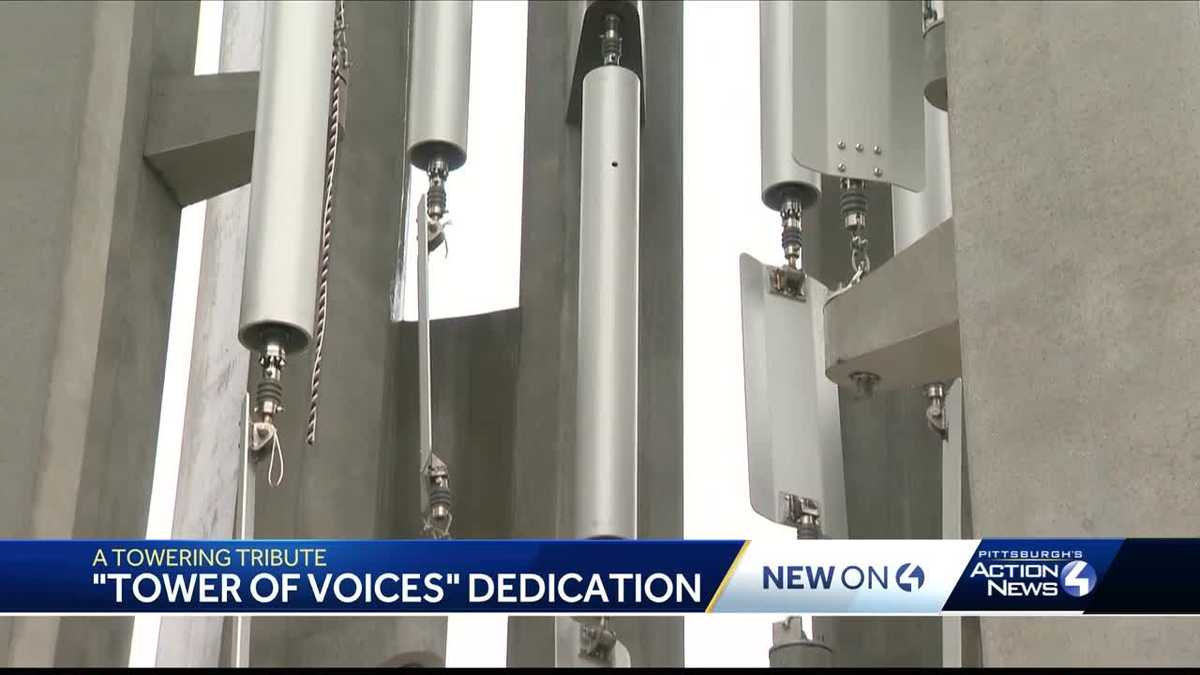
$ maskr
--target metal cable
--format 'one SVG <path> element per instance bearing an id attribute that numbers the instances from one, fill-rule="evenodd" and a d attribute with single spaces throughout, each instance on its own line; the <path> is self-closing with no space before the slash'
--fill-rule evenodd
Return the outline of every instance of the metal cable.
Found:
<path id="1" fill-rule="evenodd" d="M 324 175 L 321 244 L 318 272 L 318 292 L 316 300 L 314 337 L 315 343 L 310 385 L 310 404 L 307 425 L 306 443 L 311 446 L 315 444 L 317 426 L 320 382 L 328 307 L 328 289 L 335 195 L 335 176 L 339 143 L 343 128 L 342 109 L 342 98 L 349 65 L 349 54 L 343 0 L 337 0 L 336 5 L 331 67 L 331 88 L 327 136 L 326 166 Z"/>

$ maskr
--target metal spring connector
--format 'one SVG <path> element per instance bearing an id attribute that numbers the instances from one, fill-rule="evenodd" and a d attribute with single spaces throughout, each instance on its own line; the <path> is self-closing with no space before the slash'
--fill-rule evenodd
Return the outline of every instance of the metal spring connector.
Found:
<path id="1" fill-rule="evenodd" d="M 801 203 L 798 199 L 786 198 L 780 208 L 781 226 L 781 244 L 788 267 L 798 270 L 802 247 L 802 231 L 801 226 L 802 208 Z"/>
<path id="2" fill-rule="evenodd" d="M 622 38 L 620 34 L 620 17 L 615 14 L 609 14 L 605 16 L 604 29 L 600 37 L 602 61 L 604 65 L 619 65 L 622 53 Z"/>
<path id="3" fill-rule="evenodd" d="M 866 216 L 868 202 L 863 181 L 858 179 L 843 178 L 840 184 L 842 191 L 840 206 L 845 228 L 850 238 L 851 252 L 850 256 L 853 275 L 850 281 L 851 285 L 858 283 L 870 270 L 871 266 L 868 250 L 868 241 L 866 235 Z"/>
<path id="4" fill-rule="evenodd" d="M 771 269 L 770 280 L 772 292 L 793 299 L 801 301 L 806 300 L 805 287 L 805 274 L 800 267 L 801 247 L 801 204 L 798 199 L 786 198 L 780 208 L 781 224 L 781 244 L 786 262 L 785 266 Z"/>
<path id="5" fill-rule="evenodd" d="M 263 379 L 259 381 L 256 388 L 255 409 L 259 414 L 262 421 L 271 422 L 274 417 L 284 409 L 281 403 L 283 391 L 282 384 L 276 381 Z"/>
<path id="6" fill-rule="evenodd" d="M 450 539 L 450 528 L 453 519 L 452 512 L 453 504 L 447 465 L 435 455 L 431 455 L 430 463 L 424 472 L 427 482 L 427 511 L 424 521 L 424 531 L 435 539 Z"/>
<path id="7" fill-rule="evenodd" d="M 429 234 L 428 251 L 432 252 L 445 242 L 445 228 L 450 223 L 446 217 L 449 212 L 447 206 L 447 195 L 445 186 L 448 179 L 449 170 L 447 162 L 441 158 L 434 158 L 430 163 L 427 170 L 429 185 L 425 196 L 426 220 Z"/>
<path id="8" fill-rule="evenodd" d="M 256 386 L 255 411 L 259 416 L 259 421 L 271 423 L 276 415 L 283 411 L 282 400 L 282 394 L 283 390 L 281 380 L 283 368 L 286 364 L 286 353 L 282 346 L 277 343 L 270 343 L 260 356 L 259 363 L 262 369 L 262 377 Z"/>
<path id="9" fill-rule="evenodd" d="M 250 443 L 252 451 L 261 452 L 269 446 L 271 454 L 270 465 L 268 469 L 268 483 L 274 487 L 281 483 L 283 476 L 283 455 L 275 422 L 276 417 L 285 410 L 282 405 L 283 389 L 281 381 L 282 371 L 286 363 L 286 352 L 280 344 L 272 342 L 268 344 L 265 350 L 261 353 L 259 361 L 262 371 L 261 378 L 256 387 L 254 412 L 256 417 L 251 426 Z"/>

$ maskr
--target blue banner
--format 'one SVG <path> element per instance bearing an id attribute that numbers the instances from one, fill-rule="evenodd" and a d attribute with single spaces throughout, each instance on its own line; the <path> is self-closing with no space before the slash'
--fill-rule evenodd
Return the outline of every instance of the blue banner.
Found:
<path id="1" fill-rule="evenodd" d="M 142 541 L 0 541 L 0 614 L 135 613 L 453 613 L 457 612 L 550 613 L 669 613 L 704 612 L 744 543 L 740 541 L 348 541 Z"/>
<path id="2" fill-rule="evenodd" d="M 1200 613 L 1200 539 L 989 539 L 961 540 L 598 541 L 553 540 L 366 541 L 344 540 L 168 541 L 0 540 L 0 615 L 33 615 L 214 613 L 219 614 L 441 614 L 479 612 L 554 614 L 676 614 L 712 612 L 837 615 L 1042 614 L 1118 614 L 1171 615 Z"/>

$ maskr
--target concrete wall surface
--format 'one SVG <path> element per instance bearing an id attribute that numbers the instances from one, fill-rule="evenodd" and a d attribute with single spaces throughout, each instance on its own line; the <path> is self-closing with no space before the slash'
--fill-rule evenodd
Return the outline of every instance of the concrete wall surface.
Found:
<path id="1" fill-rule="evenodd" d="M 1200 455 L 1195 437 L 1200 428 L 1200 293 L 1200 190 L 1200 12 L 1194 2 L 1086 3 L 950 2 L 946 14 L 953 200 L 957 229 L 957 268 L 971 498 L 975 536 L 1200 536 Z M 1087 620 L 984 618 L 981 627 L 984 665 L 1194 665 L 1200 662 L 1200 621 L 1192 619 L 1099 618 Z"/>
<path id="2" fill-rule="evenodd" d="M 164 369 L 180 207 L 141 158 L 150 84 L 154 77 L 192 73 L 199 3 L 16 3 L 0 5 L 0 78 L 7 88 L 0 100 L 0 144 L 7 160 L 0 164 L 0 199 L 6 206 L 5 244 L 0 249 L 0 344 L 0 426 L 0 537 L 142 537 L 145 533 Z M 0 662 L 16 665 L 124 665 L 128 660 L 131 618 L 86 619 L 24 618 L 0 620 Z"/>

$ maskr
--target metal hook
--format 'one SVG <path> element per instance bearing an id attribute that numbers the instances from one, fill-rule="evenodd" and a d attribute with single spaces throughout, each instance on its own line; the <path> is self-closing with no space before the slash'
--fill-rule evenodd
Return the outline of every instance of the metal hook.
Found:
<path id="1" fill-rule="evenodd" d="M 282 482 L 284 471 L 284 460 L 282 447 L 279 438 L 277 429 L 273 424 L 266 422 L 257 422 L 252 425 L 251 448 L 255 451 L 262 451 L 270 442 L 270 462 L 268 468 L 268 484 L 272 487 L 278 487 Z M 278 461 L 278 473 L 275 467 Z"/>

